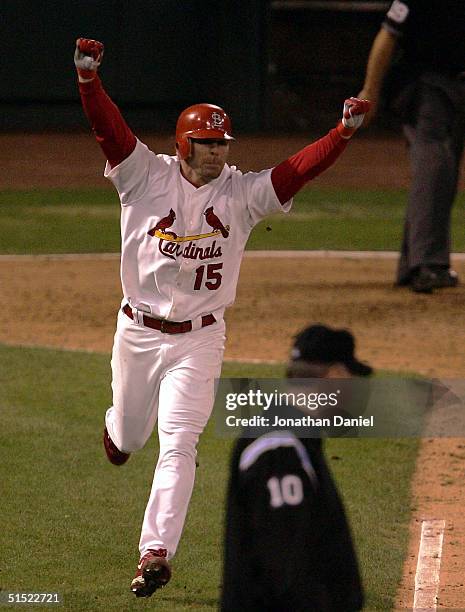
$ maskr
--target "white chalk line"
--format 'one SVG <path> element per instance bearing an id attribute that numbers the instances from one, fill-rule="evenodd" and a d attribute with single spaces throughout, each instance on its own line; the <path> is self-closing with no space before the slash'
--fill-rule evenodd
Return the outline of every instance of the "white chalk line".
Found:
<path id="1" fill-rule="evenodd" d="M 247 359 L 239 358 L 228 358 L 223 360 L 224 363 L 235 363 L 254 364 L 279 365 L 285 363 L 284 361 L 272 360 L 267 360 L 252 358 L 245 358 Z"/>
<path id="2" fill-rule="evenodd" d="M 437 609 L 440 571 L 445 525 L 445 520 L 438 519 L 422 520 L 421 535 L 415 579 L 415 590 L 413 608 L 413 612 L 435 612 Z"/>
<path id="3" fill-rule="evenodd" d="M 290 258 L 329 259 L 335 258 L 356 259 L 384 259 L 391 260 L 396 259 L 400 256 L 397 251 L 359 251 L 337 250 L 251 250 L 243 252 L 245 259 Z M 31 260 L 38 261 L 79 261 L 94 260 L 111 261 L 120 259 L 120 253 L 84 253 L 80 254 L 16 254 L 0 255 L 0 262 L 25 261 Z M 465 253 L 452 253 L 451 258 L 459 261 L 465 261 Z"/>

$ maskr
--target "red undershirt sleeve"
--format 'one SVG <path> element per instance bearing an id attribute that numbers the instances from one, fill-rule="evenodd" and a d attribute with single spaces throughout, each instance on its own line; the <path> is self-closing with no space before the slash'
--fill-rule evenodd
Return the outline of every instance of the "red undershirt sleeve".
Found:
<path id="1" fill-rule="evenodd" d="M 316 177 L 333 164 L 346 147 L 348 139 L 342 137 L 338 128 L 333 128 L 326 136 L 307 146 L 297 153 L 273 168 L 271 178 L 274 189 L 281 204 L 285 204 L 289 200 L 310 180 Z"/>
<path id="2" fill-rule="evenodd" d="M 97 141 L 100 145 L 111 167 L 115 167 L 130 155 L 136 146 L 136 137 L 127 125 L 118 108 L 104 90 L 99 77 L 95 76 L 94 80 L 78 84 L 84 111 L 96 136 Z"/>

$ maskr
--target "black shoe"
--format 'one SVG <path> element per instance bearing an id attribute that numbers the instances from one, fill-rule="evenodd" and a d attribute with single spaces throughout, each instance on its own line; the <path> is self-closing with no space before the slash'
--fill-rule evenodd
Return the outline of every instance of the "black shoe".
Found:
<path id="1" fill-rule="evenodd" d="M 413 275 L 410 281 L 410 286 L 411 290 L 417 293 L 431 293 L 435 289 L 455 287 L 457 286 L 459 281 L 457 273 L 453 270 L 442 267 L 420 267 Z"/>
<path id="2" fill-rule="evenodd" d="M 436 276 L 436 283 L 435 288 L 442 288 L 455 287 L 458 285 L 459 281 L 457 273 L 453 270 L 445 268 L 433 269 Z"/>
<path id="3" fill-rule="evenodd" d="M 424 267 L 420 267 L 412 276 L 410 282 L 410 289 L 416 293 L 420 293 L 431 294 L 433 290 L 437 285 L 437 276 L 435 272 L 428 268 Z"/>

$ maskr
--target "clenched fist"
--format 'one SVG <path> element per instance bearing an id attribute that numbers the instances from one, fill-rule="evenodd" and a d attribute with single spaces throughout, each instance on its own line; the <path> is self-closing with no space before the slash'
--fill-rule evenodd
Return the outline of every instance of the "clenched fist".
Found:
<path id="1" fill-rule="evenodd" d="M 82 38 L 78 38 L 76 41 L 76 47 L 74 56 L 74 60 L 80 82 L 85 82 L 94 79 L 102 60 L 104 49 L 104 45 L 100 42 L 92 39 Z"/>
<path id="2" fill-rule="evenodd" d="M 345 100 L 342 119 L 337 128 L 341 136 L 346 139 L 350 138 L 357 129 L 362 125 L 365 116 L 370 109 L 371 103 L 369 100 L 352 97 Z"/>
<path id="3" fill-rule="evenodd" d="M 345 128 L 357 129 L 362 125 L 365 115 L 369 110 L 372 103 L 368 100 L 352 97 L 344 101 L 343 115 L 342 122 Z"/>

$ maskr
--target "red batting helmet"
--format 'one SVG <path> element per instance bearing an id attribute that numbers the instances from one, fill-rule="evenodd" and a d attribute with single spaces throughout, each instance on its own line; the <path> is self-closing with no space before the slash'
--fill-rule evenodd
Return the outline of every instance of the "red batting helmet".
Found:
<path id="1" fill-rule="evenodd" d="M 176 141 L 179 159 L 184 159 L 188 158 L 191 152 L 190 138 L 207 139 L 214 139 L 235 140 L 231 135 L 231 122 L 227 114 L 221 107 L 212 104 L 204 103 L 200 103 L 189 107 L 182 112 L 178 119 L 176 129 Z"/>

